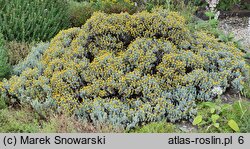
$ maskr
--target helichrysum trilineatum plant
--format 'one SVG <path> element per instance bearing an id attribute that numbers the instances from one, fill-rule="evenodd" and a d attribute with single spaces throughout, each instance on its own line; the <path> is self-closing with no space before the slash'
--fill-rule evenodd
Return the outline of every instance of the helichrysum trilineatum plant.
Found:
<path id="1" fill-rule="evenodd" d="M 27 102 L 37 101 L 41 104 L 44 102 L 54 100 L 60 108 L 76 114 L 77 116 L 95 123 L 100 122 L 110 123 L 116 125 L 120 125 L 128 129 L 147 122 L 160 121 L 167 118 L 169 121 L 175 122 L 183 119 L 190 120 L 196 115 L 196 102 L 211 101 L 217 96 L 212 90 L 216 87 L 220 87 L 224 93 L 228 89 L 239 91 L 242 89 L 243 81 L 247 72 L 246 65 L 242 57 L 243 54 L 235 47 L 233 43 L 224 43 L 220 42 L 214 37 L 203 32 L 197 32 L 193 33 L 189 31 L 182 16 L 175 12 L 169 12 L 159 9 L 151 13 L 147 12 L 142 12 L 132 15 L 126 13 L 114 14 L 95 13 L 86 23 L 82 28 L 72 28 L 62 31 L 55 37 L 51 41 L 49 47 L 44 52 L 39 61 L 39 66 L 23 68 L 19 71 L 18 75 L 2 82 L 1 89 L 2 95 L 12 101 Z"/>

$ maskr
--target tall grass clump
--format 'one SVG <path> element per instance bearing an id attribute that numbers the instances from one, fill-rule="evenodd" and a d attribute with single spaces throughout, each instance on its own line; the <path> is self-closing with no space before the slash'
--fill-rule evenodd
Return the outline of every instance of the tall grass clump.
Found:
<path id="1" fill-rule="evenodd" d="M 50 39 L 62 29 L 67 28 L 68 26 L 67 11 L 65 11 L 67 8 L 67 1 L 65 0 L 7 0 L 0 0 L 0 23 L 1 21 L 0 30 L 6 39 L 7 40 L 11 41 L 15 40 L 23 42 L 25 41 L 30 42 L 34 40 L 38 41 L 39 40 L 46 41 Z"/>
<path id="2" fill-rule="evenodd" d="M 4 42 L 3 36 L 0 32 L 0 80 L 1 80 L 6 77 L 10 74 L 10 66 L 8 62 L 8 53 L 5 47 Z"/>

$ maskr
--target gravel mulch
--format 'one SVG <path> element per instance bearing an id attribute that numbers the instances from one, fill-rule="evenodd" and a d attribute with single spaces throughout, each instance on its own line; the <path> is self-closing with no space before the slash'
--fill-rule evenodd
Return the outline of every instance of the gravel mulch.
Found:
<path id="1" fill-rule="evenodd" d="M 250 51 L 250 18 L 246 18 L 232 17 L 233 18 L 228 18 L 221 20 L 220 19 L 219 28 L 221 29 L 226 33 L 228 33 L 233 32 L 236 40 L 242 40 L 242 45 L 246 47 L 249 53 Z"/>

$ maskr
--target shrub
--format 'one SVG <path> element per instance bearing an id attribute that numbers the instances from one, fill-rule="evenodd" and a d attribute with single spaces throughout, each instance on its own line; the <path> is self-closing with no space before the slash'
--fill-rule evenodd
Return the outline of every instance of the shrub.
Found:
<path id="1" fill-rule="evenodd" d="M 0 81 L 4 78 L 8 77 L 8 76 L 10 73 L 10 66 L 8 62 L 8 53 L 5 47 L 4 40 L 3 41 L 3 36 L 0 32 Z"/>
<path id="2" fill-rule="evenodd" d="M 82 26 L 86 21 L 88 19 L 89 19 L 95 10 L 90 3 L 86 2 L 81 2 L 81 3 L 73 1 L 70 1 L 69 6 L 69 17 L 71 25 L 71 26 L 78 27 Z"/>
<path id="3" fill-rule="evenodd" d="M 239 5 L 241 1 L 242 0 L 220 0 L 217 7 L 219 10 L 231 10 L 233 7 L 234 6 L 238 4 Z"/>
<path id="4" fill-rule="evenodd" d="M 20 75 L 25 69 L 30 68 L 40 68 L 40 71 L 42 71 L 41 69 L 42 65 L 40 61 L 43 54 L 45 50 L 49 47 L 49 43 L 40 43 L 36 45 L 37 46 L 32 47 L 30 52 L 27 56 L 26 54 L 26 58 L 22 61 L 13 67 L 13 74 L 16 75 Z"/>
<path id="5" fill-rule="evenodd" d="M 153 9 L 155 7 L 160 6 L 164 6 L 168 8 L 172 0 L 132 0 L 132 2 L 136 3 L 138 7 L 142 7 L 145 11 L 145 9 L 149 11 Z"/>
<path id="6" fill-rule="evenodd" d="M 22 102 L 26 101 L 30 102 L 35 101 L 42 104 L 48 101 L 56 101 L 58 106 L 65 111 L 74 112 L 80 118 L 86 119 L 94 123 L 104 123 L 123 127 L 129 129 L 145 123 L 160 121 L 166 118 L 172 122 L 174 122 L 184 119 L 191 120 L 196 114 L 196 102 L 211 101 L 218 95 L 212 90 L 219 87 L 223 93 L 228 89 L 238 92 L 242 90 L 243 80 L 247 72 L 245 63 L 242 57 L 243 54 L 232 44 L 227 44 L 220 42 L 214 37 L 202 32 L 191 33 L 188 29 L 183 18 L 177 12 L 170 12 L 160 9 L 152 12 L 143 12 L 132 15 L 125 13 L 108 15 L 103 13 L 95 13 L 86 23 L 81 29 L 77 28 L 72 28 L 61 32 L 52 40 L 48 49 L 46 49 L 40 61 L 41 67 L 28 68 L 23 70 L 19 76 L 13 76 L 9 81 L 5 80 L 2 84 L 2 94 L 10 100 Z"/>
<path id="7" fill-rule="evenodd" d="M 11 42 L 6 42 L 6 49 L 8 49 L 8 52 L 9 62 L 12 66 L 17 64 L 21 61 L 27 56 L 30 51 L 30 44 L 24 42 L 10 41 Z"/>
<path id="8" fill-rule="evenodd" d="M 136 9 L 133 4 L 128 0 L 99 0 L 83 1 L 79 0 L 81 1 L 70 1 L 69 6 L 69 16 L 71 24 L 71 26 L 76 27 L 81 27 L 91 16 L 95 11 L 100 11 L 111 14 L 112 13 L 117 13 L 126 12 L 133 13 L 137 10 Z"/>
<path id="9" fill-rule="evenodd" d="M 97 8 L 95 9 L 100 10 L 106 13 L 115 13 L 126 12 L 130 13 L 134 12 L 134 7 L 133 3 L 129 0 L 92 0 L 91 2 L 94 8 Z"/>
<path id="10" fill-rule="evenodd" d="M 15 40 L 23 42 L 30 42 L 34 40 L 39 40 L 46 41 L 50 39 L 62 29 L 68 27 L 67 10 L 67 1 L 63 0 L 24 0 L 26 1 L 20 0 L 0 0 L 0 21 L 1 23 L 0 30 L 4 35 L 6 39 L 10 41 Z"/>
<path id="11" fill-rule="evenodd" d="M 146 10 L 151 11 L 151 10 L 160 6 L 169 10 L 179 11 L 186 18 L 190 21 L 196 9 L 191 3 L 191 2 L 187 5 L 182 1 L 160 0 L 154 1 L 156 0 L 150 0 L 146 1 L 142 0 L 80 0 L 76 1 L 70 1 L 69 6 L 69 16 L 71 24 L 71 26 L 77 27 L 81 27 L 92 14 L 96 11 L 101 11 L 109 14 L 114 13 L 129 12 L 127 13 L 132 14 L 139 11 Z"/>

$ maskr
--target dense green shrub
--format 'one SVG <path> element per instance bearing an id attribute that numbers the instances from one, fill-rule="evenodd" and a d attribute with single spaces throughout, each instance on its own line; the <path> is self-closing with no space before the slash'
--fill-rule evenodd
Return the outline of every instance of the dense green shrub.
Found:
<path id="1" fill-rule="evenodd" d="M 70 1 L 69 6 L 69 16 L 71 24 L 71 26 L 76 27 L 81 27 L 92 14 L 96 11 L 101 11 L 109 14 L 114 13 L 129 12 L 127 13 L 131 14 L 145 10 L 150 11 L 160 6 L 166 9 L 171 10 L 178 11 L 189 21 L 192 17 L 195 11 L 196 11 L 196 7 L 193 6 L 193 3 L 186 4 L 181 0 L 176 1 L 168 0 L 150 0 L 146 1 L 142 0 L 79 0 L 75 1 Z"/>
<path id="2" fill-rule="evenodd" d="M 19 75 L 13 77 L 9 80 L 4 80 L 0 86 L 3 96 L 12 101 L 24 102 L 31 102 L 35 101 L 41 105 L 49 105 L 52 101 L 56 101 L 58 106 L 65 111 L 74 112 L 80 118 L 86 119 L 95 123 L 103 123 L 132 128 L 140 124 L 167 119 L 173 122 L 183 119 L 191 120 L 196 114 L 196 102 L 213 100 L 218 95 L 214 88 L 218 88 L 223 92 L 229 89 L 239 92 L 242 88 L 244 78 L 247 72 L 245 63 L 242 57 L 242 53 L 230 43 L 226 44 L 211 36 L 202 32 L 191 33 L 188 29 L 183 18 L 177 13 L 158 9 L 151 13 L 147 12 L 143 12 L 132 15 L 125 13 L 108 15 L 103 13 L 95 13 L 86 23 L 82 28 L 73 28 L 60 32 L 51 42 L 49 48 L 45 50 L 44 54 L 39 62 L 41 65 L 21 70 Z M 28 59 L 25 61 L 33 61 Z"/>
<path id="3" fill-rule="evenodd" d="M 220 0 L 218 6 L 216 7 L 220 10 L 231 10 L 236 4 L 240 5 L 241 0 Z"/>
<path id="4" fill-rule="evenodd" d="M 98 10 L 100 10 L 106 13 L 115 13 L 126 12 L 130 13 L 134 12 L 134 8 L 135 8 L 133 4 L 130 0 L 91 0 L 91 2 L 92 6 Z"/>
<path id="5" fill-rule="evenodd" d="M 26 1 L 20 0 L 0 0 L 0 20 L 1 24 L 0 26 L 0 30 L 4 35 L 6 39 L 10 41 L 14 40 L 21 41 L 25 41 L 29 42 L 35 40 L 41 40 L 45 41 L 50 39 L 62 29 L 68 27 L 67 10 L 67 4 L 66 0 L 24 0 Z"/>
<path id="6" fill-rule="evenodd" d="M 8 49 L 8 52 L 9 62 L 12 66 L 17 64 L 21 61 L 27 56 L 30 51 L 30 49 L 31 45 L 25 42 L 9 41 L 11 42 L 6 42 L 6 49 Z"/>
<path id="7" fill-rule="evenodd" d="M 89 0 L 91 1 L 85 0 L 79 0 L 78 2 L 76 1 L 70 1 L 69 4 L 69 13 L 68 13 L 71 25 L 71 26 L 76 27 L 81 27 L 86 21 L 86 20 L 90 18 L 92 14 L 96 11 L 101 11 L 107 13 L 119 13 L 124 12 L 133 13 L 136 11 L 136 7 L 128 0 Z"/>
<path id="8" fill-rule="evenodd" d="M 145 7 L 144 9 L 148 10 L 149 11 L 150 11 L 155 8 L 160 6 L 168 10 L 172 10 L 177 9 L 180 11 L 184 11 L 188 9 L 185 9 L 189 7 L 185 2 L 184 0 L 133 0 L 140 5 L 138 6 L 141 7 Z M 179 8 L 181 7 L 184 9 L 178 9 Z M 186 7 L 182 7 L 184 6 L 184 3 Z M 186 11 L 186 13 L 190 13 L 188 12 Z"/>
<path id="9" fill-rule="evenodd" d="M 148 6 L 146 5 L 151 6 L 153 6 L 151 7 L 156 6 L 164 5 L 171 2 L 173 0 L 131 0 L 131 2 L 137 3 L 138 6 L 145 5 L 143 6 Z"/>
<path id="10" fill-rule="evenodd" d="M 73 1 L 70 1 L 69 6 L 69 17 L 71 25 L 71 26 L 78 27 L 82 26 L 86 21 L 88 19 L 89 19 L 95 10 L 96 9 L 92 7 L 91 3 L 85 2 L 81 2 L 81 3 Z"/>
<path id="11" fill-rule="evenodd" d="M 8 52 L 6 48 L 5 47 L 4 38 L 3 40 L 3 36 L 0 32 L 0 80 L 2 80 L 2 79 L 7 77 L 10 73 L 10 66 L 8 60 Z"/>

